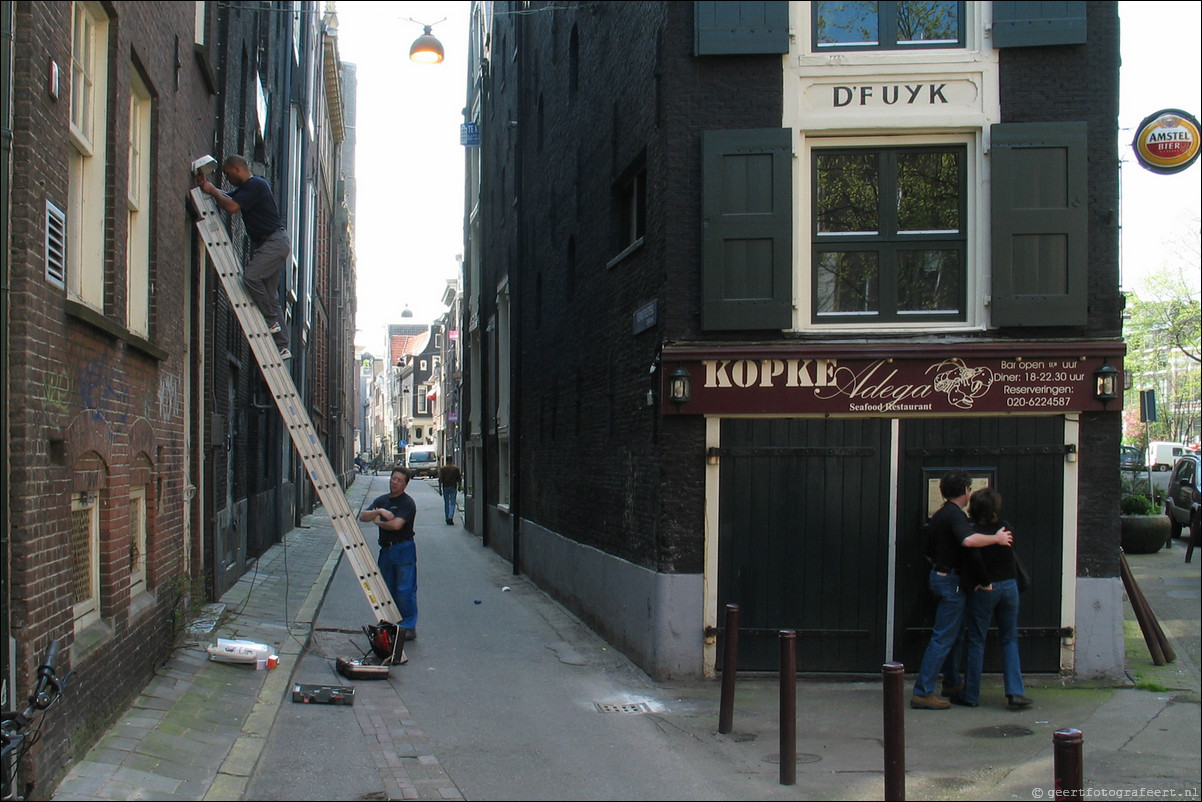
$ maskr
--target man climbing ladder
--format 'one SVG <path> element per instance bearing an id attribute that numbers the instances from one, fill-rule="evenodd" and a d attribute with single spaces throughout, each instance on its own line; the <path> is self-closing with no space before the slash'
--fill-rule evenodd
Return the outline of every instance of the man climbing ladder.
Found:
<path id="1" fill-rule="evenodd" d="M 351 509 L 314 429 L 285 364 L 286 356 L 278 350 L 267 322 L 243 285 L 241 266 L 215 201 L 200 185 L 190 192 L 191 200 L 199 216 L 197 228 L 282 416 L 305 469 L 329 515 L 347 558 L 370 605 L 378 623 L 392 626 L 401 619 L 397 607 L 360 530 L 357 517 Z M 394 662 L 404 663 L 403 652 Z"/>
<path id="2" fill-rule="evenodd" d="M 198 187 L 215 200 L 220 208 L 230 214 L 240 213 L 253 246 L 252 254 L 246 265 L 243 280 L 247 290 L 262 313 L 279 350 L 281 360 L 290 360 L 289 336 L 281 315 L 278 300 L 279 277 L 292 252 L 285 224 L 279 213 L 271 187 L 264 178 L 252 175 L 247 160 L 239 155 L 231 155 L 225 159 L 221 169 L 234 190 L 227 194 L 209 182 L 203 170 L 196 172 Z"/>

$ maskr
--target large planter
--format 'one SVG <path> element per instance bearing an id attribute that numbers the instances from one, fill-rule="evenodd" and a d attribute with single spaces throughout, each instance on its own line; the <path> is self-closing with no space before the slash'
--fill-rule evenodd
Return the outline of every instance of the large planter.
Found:
<path id="1" fill-rule="evenodd" d="M 1126 554 L 1148 554 L 1158 552 L 1169 539 L 1170 531 L 1169 519 L 1163 514 L 1154 514 L 1150 515 L 1121 515 L 1121 547 Z"/>

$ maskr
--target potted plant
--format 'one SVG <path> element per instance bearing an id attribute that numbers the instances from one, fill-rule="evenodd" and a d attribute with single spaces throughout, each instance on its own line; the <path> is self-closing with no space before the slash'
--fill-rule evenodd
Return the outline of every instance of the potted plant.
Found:
<path id="1" fill-rule="evenodd" d="M 1128 494 L 1121 497 L 1121 547 L 1126 554 L 1148 554 L 1157 552 L 1168 541 L 1170 529 L 1168 517 L 1156 510 L 1153 502 L 1148 496 L 1140 494 Z"/>

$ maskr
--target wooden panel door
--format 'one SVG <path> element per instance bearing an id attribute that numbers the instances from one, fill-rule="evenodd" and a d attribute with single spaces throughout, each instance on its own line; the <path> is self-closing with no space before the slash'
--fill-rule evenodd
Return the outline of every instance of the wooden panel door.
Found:
<path id="1" fill-rule="evenodd" d="M 719 624 L 724 624 L 725 605 L 736 602 L 740 607 L 738 670 L 778 670 L 780 630 L 796 630 L 796 668 L 808 672 L 877 672 L 884 661 L 888 597 L 890 421 L 882 419 L 730 419 L 721 425 L 718 580 Z"/>

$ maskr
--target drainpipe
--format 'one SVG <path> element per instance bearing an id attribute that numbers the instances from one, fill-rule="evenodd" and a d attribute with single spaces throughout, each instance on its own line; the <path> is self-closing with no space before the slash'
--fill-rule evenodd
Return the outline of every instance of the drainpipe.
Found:
<path id="1" fill-rule="evenodd" d="M 0 364 L 4 377 L 9 375 L 8 365 L 9 331 L 8 315 L 11 261 L 10 224 L 11 218 L 10 195 L 12 180 L 13 117 L 11 104 L 14 75 L 13 48 L 15 2 L 4 2 L 0 8 L 0 108 L 3 114 L 2 137 L 0 141 L 0 222 L 0 234 L 6 246 L 0 259 L 0 276 L 3 283 L 0 301 Z M 5 564 L 0 581 L 0 598 L 3 602 L 4 612 L 0 620 L 0 671 L 5 671 L 6 687 L 16 689 L 14 650 L 10 649 L 10 618 L 9 567 L 6 560 L 9 553 L 9 517 L 4 515 L 0 528 L 0 547 Z M 0 491 L 4 509 L 11 509 L 9 478 L 9 437 L 4 437 L 3 458 L 0 462 Z M 0 381 L 0 417 L 6 433 L 10 431 L 8 408 L 8 384 Z"/>
<path id="2" fill-rule="evenodd" d="M 517 74 L 517 120 L 515 158 L 516 225 L 518 238 L 517 265 L 510 278 L 510 344 L 511 366 L 510 407 L 510 508 L 513 531 L 512 575 L 521 574 L 521 449 L 522 409 L 521 402 L 522 350 L 522 321 L 524 274 L 530 262 L 524 208 L 524 151 L 527 141 L 525 134 L 528 58 L 524 41 L 525 15 L 517 15 L 515 26 L 515 42 L 519 55 Z"/>

